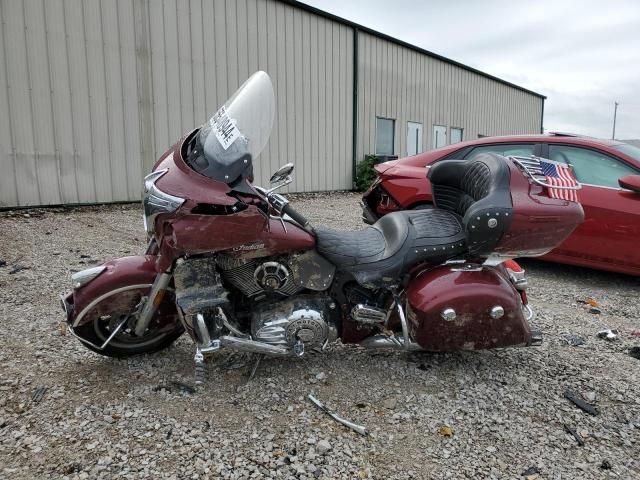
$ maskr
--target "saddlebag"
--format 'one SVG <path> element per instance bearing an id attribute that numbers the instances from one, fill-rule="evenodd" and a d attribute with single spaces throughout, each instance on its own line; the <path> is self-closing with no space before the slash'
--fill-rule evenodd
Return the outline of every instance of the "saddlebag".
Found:
<path id="1" fill-rule="evenodd" d="M 413 280 L 407 290 L 407 314 L 412 337 L 424 350 L 436 352 L 446 352 L 462 350 L 478 350 L 530 344 L 532 340 L 532 335 L 524 315 L 521 297 L 501 267 L 477 267 L 471 270 L 463 265 L 457 266 L 442 266 L 422 273 Z"/>

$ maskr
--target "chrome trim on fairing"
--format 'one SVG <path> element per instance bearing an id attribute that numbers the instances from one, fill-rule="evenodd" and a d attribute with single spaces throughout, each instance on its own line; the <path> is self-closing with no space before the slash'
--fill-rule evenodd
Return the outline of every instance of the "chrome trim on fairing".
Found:
<path id="1" fill-rule="evenodd" d="M 151 173 L 146 176 L 144 180 L 143 202 L 144 216 L 144 224 L 147 234 L 152 235 L 155 230 L 155 218 L 162 213 L 171 213 L 177 210 L 186 200 L 182 198 L 168 194 L 159 189 L 155 184 L 156 181 L 169 171 L 169 169 L 163 169 Z"/>

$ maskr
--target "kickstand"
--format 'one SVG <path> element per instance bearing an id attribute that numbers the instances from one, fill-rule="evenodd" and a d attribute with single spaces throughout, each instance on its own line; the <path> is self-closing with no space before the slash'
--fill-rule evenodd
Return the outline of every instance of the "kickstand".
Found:
<path id="1" fill-rule="evenodd" d="M 243 386 L 247 385 L 254 378 L 257 371 L 261 363 L 261 362 L 265 355 L 263 354 L 258 354 L 255 362 L 244 384 L 240 385 L 237 388 L 237 392 Z"/>

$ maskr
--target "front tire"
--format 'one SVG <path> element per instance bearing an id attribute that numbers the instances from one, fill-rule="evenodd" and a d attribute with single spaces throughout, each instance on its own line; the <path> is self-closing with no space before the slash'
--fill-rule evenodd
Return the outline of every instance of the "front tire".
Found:
<path id="1" fill-rule="evenodd" d="M 152 285 L 147 286 L 133 286 L 129 289 L 120 289 L 112 295 L 107 295 L 99 302 L 83 314 L 82 324 L 74 328 L 74 333 L 91 344 L 81 342 L 86 348 L 105 356 L 123 358 L 144 354 L 150 354 L 167 348 L 183 334 L 184 330 L 177 313 L 173 291 L 167 290 L 162 301 L 151 320 L 148 328 L 142 336 L 135 336 L 134 331 L 137 317 L 134 313 L 138 310 L 139 306 L 148 295 Z M 94 346 L 101 346 L 117 329 L 120 324 L 123 324 L 104 349 L 99 349 Z"/>

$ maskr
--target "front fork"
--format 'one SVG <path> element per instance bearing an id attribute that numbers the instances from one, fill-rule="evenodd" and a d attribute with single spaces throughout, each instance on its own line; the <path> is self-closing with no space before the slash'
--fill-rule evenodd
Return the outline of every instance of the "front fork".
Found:
<path id="1" fill-rule="evenodd" d="M 171 272 L 164 272 L 156 276 L 148 297 L 136 322 L 134 331 L 137 336 L 142 336 L 147 329 L 152 318 L 163 299 L 173 274 Z"/>

